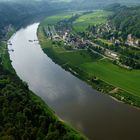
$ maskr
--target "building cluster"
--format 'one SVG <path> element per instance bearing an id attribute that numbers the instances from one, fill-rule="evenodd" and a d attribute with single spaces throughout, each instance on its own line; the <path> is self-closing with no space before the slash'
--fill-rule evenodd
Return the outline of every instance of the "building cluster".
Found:
<path id="1" fill-rule="evenodd" d="M 135 47 L 140 47 L 140 39 L 138 39 L 134 37 L 133 36 L 132 34 L 128 34 L 127 38 L 125 42 L 125 44 L 124 43 L 121 38 L 120 40 L 118 36 L 117 38 L 115 35 L 116 30 L 111 24 L 107 23 L 103 25 L 97 27 L 91 28 L 92 29 L 88 31 L 91 32 L 92 32 L 92 36 L 95 38 L 104 38 L 106 36 L 110 42 L 114 44 L 116 46 L 118 46 L 122 44 L 130 46 Z"/>
<path id="2" fill-rule="evenodd" d="M 85 42 L 83 38 L 80 38 L 75 35 L 71 34 L 67 32 L 65 32 L 63 36 L 63 38 L 66 44 L 67 43 L 69 45 L 73 46 L 75 50 L 76 49 L 85 49 L 87 46 L 88 45 L 86 41 Z"/>
<path id="3" fill-rule="evenodd" d="M 67 45 L 72 46 L 74 50 L 75 49 L 85 49 L 87 45 L 87 42 L 85 41 L 81 38 L 75 35 L 71 34 L 72 33 L 68 30 L 62 31 L 57 31 L 57 33 L 54 26 L 46 26 L 48 27 L 44 27 L 44 29 L 46 36 L 54 41 L 64 41 L 64 44 Z"/>
<path id="4" fill-rule="evenodd" d="M 127 38 L 126 44 L 130 46 L 140 46 L 140 40 L 139 39 L 135 39 L 132 35 L 133 34 L 129 34 Z"/>
<path id="5" fill-rule="evenodd" d="M 46 36 L 54 41 L 63 41 L 64 43 L 64 45 L 66 45 L 70 46 L 74 49 L 87 49 L 89 47 L 94 50 L 98 48 L 99 49 L 104 50 L 104 55 L 105 55 L 113 59 L 114 59 L 118 60 L 119 58 L 117 54 L 113 52 L 98 45 L 97 45 L 94 43 L 88 40 L 86 40 L 80 37 L 77 36 L 79 35 L 75 35 L 71 33 L 69 29 L 61 30 L 56 31 L 55 27 L 53 26 L 48 26 L 44 28 L 44 29 Z"/>
<path id="6" fill-rule="evenodd" d="M 57 33 L 54 26 L 45 26 L 44 29 L 45 34 L 47 37 L 56 41 L 61 39 L 59 35 Z"/>
<path id="7" fill-rule="evenodd" d="M 100 54 L 104 54 L 103 55 L 108 57 L 114 60 L 119 60 L 119 55 L 115 52 L 112 51 L 108 49 L 106 49 L 103 47 L 92 42 L 88 40 L 87 41 L 90 45 L 91 47 L 89 48 L 100 53 Z"/>
<path id="8" fill-rule="evenodd" d="M 119 56 L 115 53 L 109 50 L 106 50 L 105 53 L 105 55 L 113 59 L 118 60 L 119 60 Z"/>
<path id="9" fill-rule="evenodd" d="M 97 30 L 101 32 L 101 34 L 105 32 L 108 32 L 108 34 L 111 30 L 112 32 L 113 26 L 112 28 L 111 24 L 107 23 L 103 25 Z"/>
<path id="10" fill-rule="evenodd" d="M 119 46 L 121 43 L 121 41 L 115 37 L 114 32 L 116 30 L 111 24 L 107 23 L 106 24 L 98 26 L 99 27 L 92 27 L 90 31 L 89 29 L 90 35 L 90 37 L 94 37 L 95 39 L 98 38 L 104 38 L 106 36 L 107 37 L 109 42 L 114 44 L 115 46 Z"/>

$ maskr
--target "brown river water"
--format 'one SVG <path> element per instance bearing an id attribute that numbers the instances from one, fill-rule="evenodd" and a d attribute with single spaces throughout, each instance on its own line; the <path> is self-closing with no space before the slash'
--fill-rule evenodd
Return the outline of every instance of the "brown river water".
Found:
<path id="1" fill-rule="evenodd" d="M 19 30 L 12 36 L 10 40 L 12 44 L 8 49 L 14 49 L 14 52 L 10 51 L 10 59 L 12 60 L 12 64 L 18 75 L 22 80 L 27 82 L 31 90 L 43 99 L 56 113 L 59 117 L 76 128 L 87 136 L 91 140 L 140 140 L 140 110 L 128 105 L 118 102 L 114 100 L 110 97 L 106 95 L 100 93 L 91 88 L 91 87 L 68 72 L 64 70 L 58 65 L 53 62 L 42 50 L 38 42 L 36 41 L 31 42 L 28 40 L 37 40 L 36 32 L 39 24 L 35 23 Z"/>

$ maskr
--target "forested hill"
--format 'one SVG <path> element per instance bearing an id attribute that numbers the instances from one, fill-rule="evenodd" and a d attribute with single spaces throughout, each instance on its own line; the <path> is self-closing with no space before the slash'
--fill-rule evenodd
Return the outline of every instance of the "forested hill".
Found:
<path id="1" fill-rule="evenodd" d="M 28 85 L 20 80 L 15 73 L 11 65 L 10 58 L 9 60 L 8 50 L 6 46 L 6 42 L 1 40 L 2 39 L 7 40 L 8 33 L 5 39 L 5 35 L 12 26 L 18 28 L 25 23 L 31 20 L 37 16 L 42 16 L 42 14 L 51 14 L 58 12 L 62 7 L 54 7 L 45 2 L 43 3 L 39 3 L 31 4 L 33 3 L 23 5 L 19 3 L 0 3 L 0 61 L 0 140 L 87 140 L 81 134 L 66 124 L 58 118 L 55 114 L 42 100 L 29 90 Z"/>
<path id="2" fill-rule="evenodd" d="M 124 7 L 118 7 L 114 8 L 116 7 L 112 8 L 113 11 L 115 8 L 115 14 L 110 18 L 111 22 L 117 29 L 118 30 L 122 31 L 122 35 L 125 37 L 129 34 L 131 34 L 137 37 L 138 38 L 140 38 L 140 6 L 136 7 L 128 7 L 122 6 Z"/>
<path id="3" fill-rule="evenodd" d="M 13 3 L 7 3 L 1 2 L 0 5 L 0 37 L 3 37 L 7 31 L 8 30 L 8 26 L 11 25 L 15 26 L 15 27 L 19 26 L 25 22 L 26 22 L 28 18 L 32 18 L 32 17 L 37 11 L 37 10 L 34 6 L 28 5 L 24 6 L 26 5 L 17 4 Z"/>
<path id="4" fill-rule="evenodd" d="M 0 140 L 86 140 L 86 139 L 74 130 L 60 121 L 44 102 L 38 97 L 36 96 L 29 90 L 27 85 L 23 82 L 14 74 L 7 70 L 1 65 L 3 60 L 0 57 Z"/>
<path id="5" fill-rule="evenodd" d="M 17 28 L 17 27 L 21 27 L 21 25 L 23 25 L 28 22 L 33 20 L 33 18 L 36 18 L 44 15 L 56 13 L 59 11 L 64 10 L 64 8 L 59 6 L 58 8 L 55 4 L 51 4 L 47 2 L 43 1 L 44 2 L 37 2 L 31 3 L 33 2 L 28 3 L 24 3 L 6 2 L 0 2 L 0 38 L 2 38 L 4 36 L 8 29 L 8 26 L 11 25 Z"/>
<path id="6" fill-rule="evenodd" d="M 77 9 L 81 9 L 81 10 L 85 9 L 88 10 L 86 9 L 90 10 L 104 8 L 109 5 L 115 3 L 119 3 L 125 5 L 137 5 L 139 4 L 140 6 L 140 1 L 138 0 L 116 0 L 118 1 L 114 0 L 72 0 L 71 4 L 72 6 L 70 7 L 75 7 Z"/>

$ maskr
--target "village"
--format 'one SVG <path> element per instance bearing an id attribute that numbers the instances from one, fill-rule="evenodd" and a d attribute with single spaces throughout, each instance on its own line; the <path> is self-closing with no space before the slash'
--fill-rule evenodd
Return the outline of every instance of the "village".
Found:
<path id="1" fill-rule="evenodd" d="M 47 38 L 48 38 L 54 42 L 62 42 L 65 49 L 73 51 L 80 50 L 89 50 L 94 53 L 99 53 L 97 54 L 103 57 L 111 60 L 120 66 L 125 68 L 130 69 L 134 67 L 140 67 L 139 60 L 136 59 L 139 58 L 140 43 L 140 39 L 137 38 L 131 34 L 128 34 L 125 38 L 125 39 L 120 35 L 120 31 L 117 31 L 115 27 L 111 24 L 108 22 L 104 24 L 100 25 L 89 25 L 85 31 L 83 32 L 75 32 L 73 29 L 73 21 L 76 17 L 74 16 L 68 20 L 62 20 L 55 25 L 48 25 L 44 26 L 44 32 Z M 124 49 L 126 50 L 124 55 Z M 132 52 L 135 51 L 135 53 Z"/>
<path id="2" fill-rule="evenodd" d="M 85 50 L 90 49 L 90 50 L 95 52 L 102 56 L 107 57 L 112 60 L 119 60 L 119 55 L 116 53 L 108 49 L 106 49 L 103 47 L 87 39 L 85 39 L 75 34 L 73 34 L 69 31 L 71 30 L 64 30 L 63 32 L 61 31 L 56 31 L 55 27 L 53 26 L 46 26 L 48 27 L 44 27 L 44 31 L 47 38 L 51 39 L 53 41 L 57 42 L 62 41 L 64 42 L 64 46 L 70 46 L 72 50 Z M 98 50 L 102 50 L 103 51 L 98 51 Z"/>
<path id="3" fill-rule="evenodd" d="M 106 24 L 97 26 L 90 28 L 89 27 L 89 31 L 92 37 L 93 35 L 95 39 L 96 38 L 104 38 L 109 42 L 116 46 L 123 45 L 127 45 L 131 47 L 133 47 L 139 49 L 140 49 L 140 39 L 135 37 L 135 36 L 130 33 L 131 34 L 128 34 L 126 38 L 125 37 L 125 41 L 120 35 L 117 34 L 120 34 L 120 31 L 116 31 L 118 30 L 112 25 L 108 22 Z"/>

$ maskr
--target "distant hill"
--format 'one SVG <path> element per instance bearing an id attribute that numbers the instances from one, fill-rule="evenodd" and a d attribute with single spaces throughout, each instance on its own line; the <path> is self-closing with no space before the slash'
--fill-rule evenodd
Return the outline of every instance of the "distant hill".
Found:
<path id="1" fill-rule="evenodd" d="M 6 28 L 6 26 L 11 25 L 15 26 L 16 27 L 21 25 L 25 23 L 23 22 L 26 22 L 26 20 L 31 18 L 37 13 L 41 12 L 42 9 L 43 11 L 43 7 L 42 5 L 41 10 L 36 6 L 31 4 L 27 5 L 23 5 L 16 3 L 17 4 L 9 2 L 8 3 L 6 2 L 1 2 L 0 5 L 0 36 L 3 36 L 5 32 L 4 28 Z M 46 6 L 47 8 L 47 5 Z"/>
<path id="2" fill-rule="evenodd" d="M 55 4 L 53 5 L 57 4 L 56 7 L 64 7 L 68 9 L 78 9 L 83 10 L 87 9 L 90 10 L 103 8 L 107 6 L 108 5 L 115 3 L 119 3 L 125 5 L 136 5 L 140 4 L 140 0 L 116 0 L 118 1 L 114 0 L 0 0 L 0 2 L 10 2 L 24 4 L 30 4 L 41 3 L 45 2 L 43 3 Z"/>
<path id="3" fill-rule="evenodd" d="M 97 9 L 101 8 L 106 7 L 106 6 L 114 3 L 118 3 L 126 5 L 136 5 L 140 4 L 140 0 L 132 0 L 134 1 L 130 0 L 116 0 L 118 1 L 114 0 L 74 0 L 71 2 L 73 5 L 73 7 L 81 9 L 88 9 L 99 8 Z"/>
<path id="4" fill-rule="evenodd" d="M 115 7 L 111 10 L 116 10 L 114 15 L 110 18 L 111 22 L 118 30 L 122 31 L 123 36 L 125 37 L 129 34 L 131 34 L 139 38 L 140 38 L 140 6 L 136 7 L 119 7 L 115 8 Z"/>
<path id="5" fill-rule="evenodd" d="M 56 4 L 51 4 L 46 1 L 38 2 L 39 1 L 34 2 L 26 0 L 24 0 L 28 2 L 23 3 L 23 1 L 18 2 L 14 2 L 16 0 L 11 0 L 12 2 L 3 2 L 3 0 L 0 0 L 0 38 L 4 36 L 5 32 L 6 32 L 5 29 L 7 26 L 12 25 L 17 28 L 29 21 L 31 21 L 35 18 L 39 18 L 44 15 L 45 15 L 46 18 L 46 15 L 56 13 L 62 9 L 63 9 L 63 5 L 62 8 L 59 4 L 59 6 L 56 6 Z"/>

